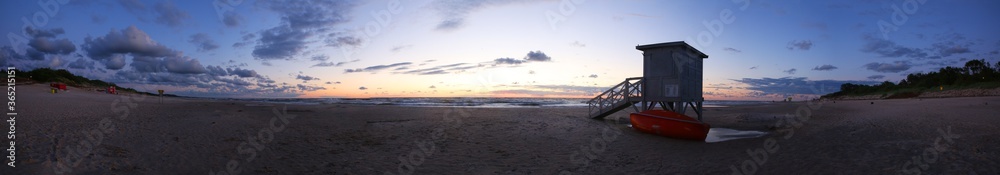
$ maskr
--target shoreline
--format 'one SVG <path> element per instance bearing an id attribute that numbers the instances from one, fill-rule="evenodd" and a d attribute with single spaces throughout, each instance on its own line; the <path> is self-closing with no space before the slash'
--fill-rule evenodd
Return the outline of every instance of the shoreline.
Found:
<path id="1" fill-rule="evenodd" d="M 937 152 L 939 159 L 920 171 L 933 174 L 973 173 L 996 174 L 1000 148 L 992 146 L 1000 143 L 999 118 L 994 116 L 1000 109 L 992 106 L 1000 103 L 1000 97 L 943 98 L 918 100 L 887 100 L 870 104 L 866 101 L 820 102 L 788 102 L 706 109 L 705 122 L 716 128 L 769 132 L 762 137 L 707 143 L 672 139 L 635 131 L 625 125 L 630 109 L 610 115 L 604 120 L 588 119 L 586 107 L 524 108 L 444 108 L 356 105 L 288 105 L 176 98 L 146 98 L 75 91 L 50 95 L 45 85 L 25 85 L 18 88 L 19 105 L 22 109 L 18 124 L 18 166 L 11 174 L 53 174 L 57 166 L 74 174 L 147 174 L 161 172 L 188 174 L 228 171 L 229 162 L 235 160 L 243 174 L 374 174 L 406 172 L 418 174 L 555 174 L 566 172 L 585 174 L 732 174 L 731 166 L 742 172 L 743 164 L 749 160 L 760 174 L 787 173 L 895 173 L 913 169 L 914 165 L 903 166 L 914 156 L 919 156 L 939 138 L 938 129 L 957 135 L 944 151 Z M 95 129 L 106 131 L 95 145 L 86 148 L 87 132 Z M 764 143 L 774 143 L 779 147 L 767 153 L 767 160 L 758 162 L 762 153 L 757 149 L 768 150 Z M 802 106 L 810 107 L 810 103 L 817 109 L 807 109 L 811 115 L 808 119 L 795 117 Z M 799 121 L 798 128 L 793 125 L 775 126 L 778 122 Z M 112 119 L 106 129 L 100 125 L 103 118 Z M 76 165 L 66 164 L 65 160 L 82 160 Z M 286 123 L 280 116 L 290 115 Z"/>

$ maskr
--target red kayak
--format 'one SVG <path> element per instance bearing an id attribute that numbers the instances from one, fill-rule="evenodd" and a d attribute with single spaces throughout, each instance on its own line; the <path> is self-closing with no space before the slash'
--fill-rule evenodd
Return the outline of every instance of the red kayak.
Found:
<path id="1" fill-rule="evenodd" d="M 630 114 L 630 120 L 632 127 L 639 131 L 675 138 L 693 140 L 704 141 L 710 128 L 710 126 L 695 119 L 682 114 L 679 114 L 671 111 L 659 110 L 649 110 L 638 113 L 634 113 Z"/>

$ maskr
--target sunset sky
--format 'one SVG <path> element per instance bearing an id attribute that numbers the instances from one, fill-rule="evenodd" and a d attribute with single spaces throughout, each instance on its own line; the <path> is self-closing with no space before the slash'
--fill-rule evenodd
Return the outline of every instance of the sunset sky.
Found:
<path id="1" fill-rule="evenodd" d="M 167 1 L 127 0 L 50 2 L 44 1 L 2 1 L 0 5 L 0 30 L 5 36 L 0 45 L 0 63 L 24 70 L 46 67 L 68 70 L 76 74 L 150 92 L 161 88 L 172 94 L 203 97 L 447 97 L 591 97 L 629 77 L 642 76 L 642 53 L 634 46 L 683 40 L 710 56 L 704 63 L 705 98 L 711 100 L 772 100 L 791 96 L 802 99 L 836 91 L 842 82 L 865 83 L 899 80 L 909 73 L 933 71 L 945 66 L 960 66 L 969 59 L 985 59 L 993 64 L 1000 60 L 1000 10 L 1000 1 L 988 0 L 929 1 L 877 0 L 821 1 L 763 0 L 750 2 L 677 0 L 665 1 L 571 1 L 516 0 L 364 1 Z"/>

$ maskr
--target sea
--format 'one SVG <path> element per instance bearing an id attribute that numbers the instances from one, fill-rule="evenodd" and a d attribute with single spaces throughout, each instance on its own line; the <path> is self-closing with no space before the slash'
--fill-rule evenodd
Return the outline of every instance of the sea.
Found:
<path id="1" fill-rule="evenodd" d="M 544 107 L 588 107 L 588 102 L 591 98 L 506 98 L 484 97 L 431 97 L 425 98 L 407 97 L 405 98 L 241 98 L 237 99 L 233 98 L 221 99 L 219 100 L 247 101 L 252 102 L 286 104 L 315 105 L 340 104 L 363 105 L 411 106 L 414 107 L 459 107 L 482 108 L 521 108 Z M 703 103 L 703 107 L 710 108 L 724 107 L 742 105 L 764 104 L 773 103 L 770 101 L 739 101 L 717 100 L 708 100 Z"/>

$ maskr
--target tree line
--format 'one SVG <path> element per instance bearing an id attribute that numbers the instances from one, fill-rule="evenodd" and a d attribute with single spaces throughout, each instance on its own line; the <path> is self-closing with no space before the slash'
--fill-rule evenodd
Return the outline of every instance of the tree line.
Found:
<path id="1" fill-rule="evenodd" d="M 913 73 L 908 75 L 897 83 L 887 81 L 877 84 L 871 85 L 847 83 L 841 85 L 840 90 L 841 91 L 821 96 L 825 98 L 849 95 L 868 95 L 881 93 L 888 96 L 891 91 L 903 96 L 915 96 L 924 90 L 934 89 L 937 90 L 942 90 L 946 87 L 952 88 L 991 87 L 1000 86 L 1000 61 L 991 66 L 984 58 L 979 60 L 971 60 L 965 63 L 964 67 L 947 67 L 941 68 L 937 71 L 932 71 L 928 73 Z"/>

